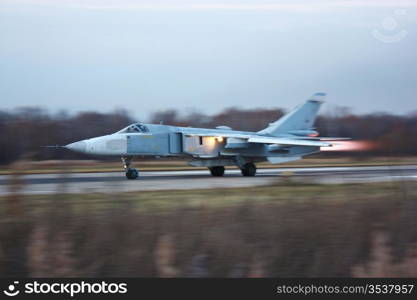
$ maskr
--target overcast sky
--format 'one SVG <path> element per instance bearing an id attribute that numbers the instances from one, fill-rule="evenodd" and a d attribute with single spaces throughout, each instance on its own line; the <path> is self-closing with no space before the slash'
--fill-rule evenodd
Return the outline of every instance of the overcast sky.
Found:
<path id="1" fill-rule="evenodd" d="M 72 112 L 88 110 L 110 111 L 116 108 L 126 108 L 138 119 L 146 119 L 151 112 L 169 108 L 184 110 L 195 109 L 210 114 L 221 111 L 224 107 L 258 108 L 282 107 L 288 109 L 308 98 L 313 93 L 319 91 L 328 92 L 327 109 L 333 105 L 350 106 L 355 113 L 388 112 L 403 114 L 417 110 L 417 1 L 399 0 L 344 1 L 308 0 L 265 1 L 260 0 L 61 0 L 0 0 L 0 110 L 23 106 L 40 106 L 53 111 L 66 109 Z"/>

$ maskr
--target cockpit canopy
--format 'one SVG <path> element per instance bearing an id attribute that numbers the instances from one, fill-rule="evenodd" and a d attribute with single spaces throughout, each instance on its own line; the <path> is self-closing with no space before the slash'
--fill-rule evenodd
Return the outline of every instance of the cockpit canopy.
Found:
<path id="1" fill-rule="evenodd" d="M 129 133 L 145 133 L 149 132 L 149 128 L 141 123 L 136 123 L 131 125 L 117 132 L 118 133 L 124 134 Z"/>

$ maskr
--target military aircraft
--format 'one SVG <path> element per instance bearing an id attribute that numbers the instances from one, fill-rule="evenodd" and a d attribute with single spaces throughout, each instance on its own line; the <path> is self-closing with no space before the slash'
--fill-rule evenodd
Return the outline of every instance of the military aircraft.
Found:
<path id="1" fill-rule="evenodd" d="M 328 138 L 318 137 L 318 133 L 313 126 L 320 106 L 323 102 L 324 93 L 316 93 L 307 101 L 261 131 L 255 132 L 236 131 L 226 126 L 219 126 L 214 129 L 170 126 L 161 124 L 152 124 L 134 123 L 115 133 L 79 141 L 63 146 L 71 150 L 90 154 L 109 155 L 121 156 L 128 179 L 136 179 L 139 174 L 137 170 L 131 167 L 132 159 L 136 156 L 153 156 L 160 157 L 179 156 L 189 158 L 190 166 L 207 167 L 210 171 L 212 176 L 224 176 L 225 166 L 236 166 L 240 168 L 243 176 L 253 176 L 257 173 L 255 163 L 267 161 L 273 164 L 286 162 L 300 159 L 304 156 L 320 151 L 320 147 L 332 147 L 331 142 L 342 138 Z"/>

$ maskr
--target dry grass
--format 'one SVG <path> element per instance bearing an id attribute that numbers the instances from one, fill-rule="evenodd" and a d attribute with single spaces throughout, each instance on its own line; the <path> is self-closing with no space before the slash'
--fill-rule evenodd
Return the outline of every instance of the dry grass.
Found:
<path id="1" fill-rule="evenodd" d="M 19 196 L 17 190 L 15 195 L 0 199 L 0 271 L 2 276 L 65 277 L 81 276 L 90 277 L 98 276 L 119 277 L 129 276 L 150 277 L 285 277 L 298 276 L 315 277 L 338 276 L 415 276 L 416 265 L 417 217 L 417 193 L 414 183 L 386 183 L 385 184 L 321 185 L 282 184 L 277 186 L 234 189 L 130 193 L 104 195 L 100 194 L 76 195 Z"/>
<path id="2" fill-rule="evenodd" d="M 352 269 L 352 273 L 353 277 L 368 277 L 366 278 L 375 277 L 377 278 L 382 277 L 402 277 L 417 278 L 417 243 L 412 243 L 407 247 L 400 260 L 393 254 L 393 247 L 389 245 L 390 239 L 386 232 L 380 231 L 375 231 L 372 236 L 371 251 L 369 260 L 365 263 L 353 266 Z"/>

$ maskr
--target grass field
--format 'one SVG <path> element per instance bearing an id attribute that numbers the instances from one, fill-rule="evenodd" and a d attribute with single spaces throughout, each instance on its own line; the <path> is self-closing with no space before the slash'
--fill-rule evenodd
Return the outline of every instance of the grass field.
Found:
<path id="1" fill-rule="evenodd" d="M 138 193 L 30 196 L 11 195 L 0 199 L 0 275 L 5 276 L 67 277 L 78 276 L 201 277 L 266 277 L 301 276 L 314 277 L 339 276 L 350 277 L 417 276 L 417 264 L 415 257 L 417 250 L 417 191 L 413 182 L 393 183 L 329 185 L 313 185 L 297 183 L 279 183 L 270 186 L 233 189 L 167 191 Z"/>
<path id="2" fill-rule="evenodd" d="M 0 175 L 5 175 L 15 172 L 19 172 L 31 174 L 40 173 L 73 172 L 119 172 L 123 169 L 121 161 L 110 162 L 106 162 L 90 160 L 70 160 L 66 161 L 40 161 L 36 162 L 30 161 L 24 161 L 16 162 L 10 165 L 4 166 L 0 166 Z M 363 166 L 386 165 L 398 165 L 417 164 L 417 156 L 405 157 L 350 157 L 334 158 L 330 157 L 326 158 L 313 156 L 297 161 L 275 165 L 264 162 L 256 165 L 260 168 L 293 167 L 314 167 L 337 166 Z M 146 171 L 181 170 L 197 170 L 202 168 L 191 167 L 187 165 L 187 161 L 183 160 L 162 159 L 158 160 L 150 160 L 138 159 L 134 161 L 134 167 Z"/>

